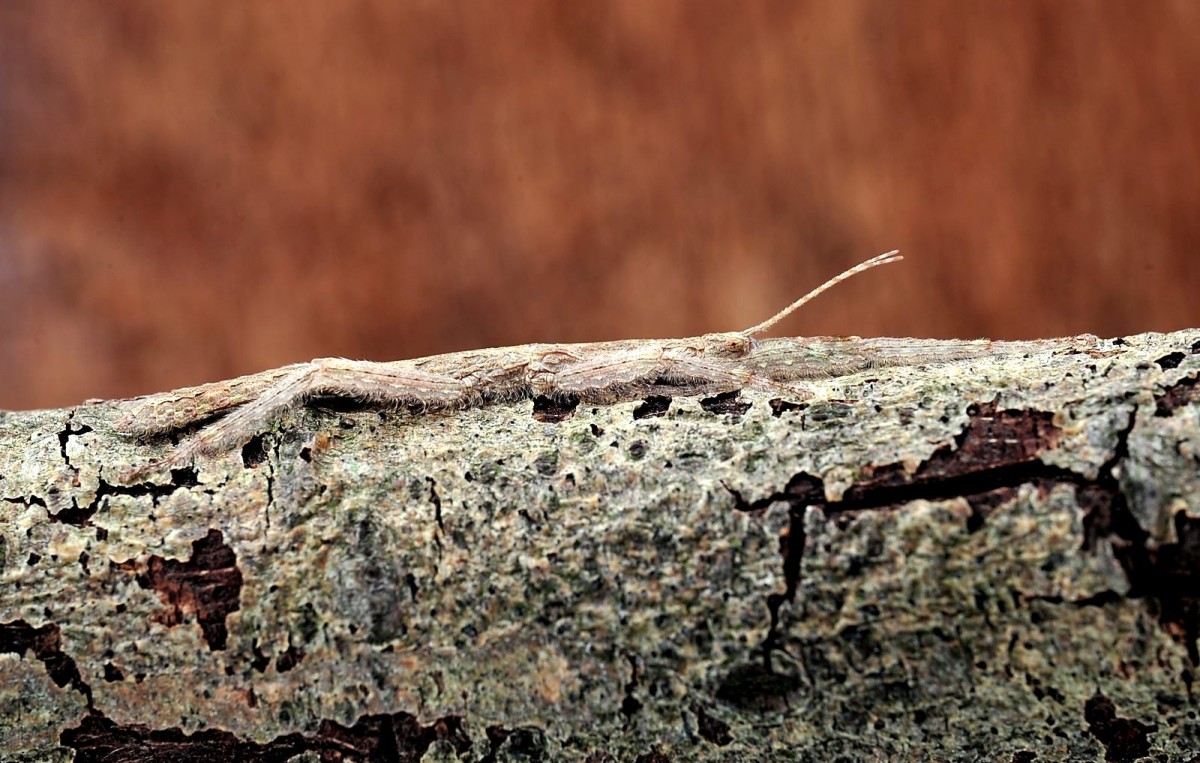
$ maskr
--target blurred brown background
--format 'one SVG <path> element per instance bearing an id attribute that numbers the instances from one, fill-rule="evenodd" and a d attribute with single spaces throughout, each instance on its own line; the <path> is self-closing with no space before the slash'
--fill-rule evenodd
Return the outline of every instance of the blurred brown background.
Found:
<path id="1" fill-rule="evenodd" d="M 843 285 L 788 321 L 775 333 L 1019 337 L 1168 330 L 1200 324 L 1200 2 L 990 2 L 954 0 L 788 2 L 623 0 L 482 2 L 61 2 L 8 0 L 0 6 L 0 408 L 53 406 L 197 383 L 327 354 L 385 360 L 500 344 L 683 335 L 740 328 L 762 319 L 829 275 L 883 250 L 901 248 L 909 260 Z"/>

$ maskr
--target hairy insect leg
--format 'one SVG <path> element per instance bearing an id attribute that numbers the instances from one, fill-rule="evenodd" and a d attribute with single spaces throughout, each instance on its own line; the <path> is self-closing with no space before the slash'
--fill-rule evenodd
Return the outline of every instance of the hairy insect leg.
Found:
<path id="1" fill-rule="evenodd" d="M 534 390 L 544 394 L 576 395 L 585 403 L 606 404 L 653 394 L 688 396 L 702 394 L 714 394 L 741 389 L 752 383 L 752 374 L 729 363 L 690 355 L 674 355 L 668 350 L 659 347 L 642 350 L 621 351 L 605 354 L 559 368 L 543 384 L 546 390 Z"/>
<path id="2" fill-rule="evenodd" d="M 117 401 L 112 404 L 124 414 L 114 425 L 118 431 L 139 436 L 145 436 L 168 432 L 211 417 L 254 400 L 265 391 L 309 364 L 294 364 L 277 369 L 234 379 Z"/>
<path id="3" fill-rule="evenodd" d="M 775 380 L 761 373 L 750 371 L 750 380 L 744 388 L 758 390 L 787 397 L 796 402 L 806 401 L 815 395 L 812 391 L 788 383 Z"/>
<path id="4" fill-rule="evenodd" d="M 329 358 L 289 367 L 291 372 L 280 377 L 257 396 L 221 419 L 209 425 L 181 444 L 168 459 L 130 472 L 130 477 L 163 468 L 176 468 L 192 463 L 197 456 L 222 450 L 242 443 L 267 427 L 271 421 L 285 410 L 314 396 L 323 395 L 360 398 L 371 402 L 436 408 L 457 406 L 471 393 L 467 384 L 452 377 L 428 373 L 404 363 L 378 363 Z"/>

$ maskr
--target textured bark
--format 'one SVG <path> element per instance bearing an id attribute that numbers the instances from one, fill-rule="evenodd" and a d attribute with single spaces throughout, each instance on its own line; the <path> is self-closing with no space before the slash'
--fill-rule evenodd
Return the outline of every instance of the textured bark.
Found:
<path id="1" fill-rule="evenodd" d="M 706 399 L 655 399 L 597 408 L 512 404 L 440 416 L 381 411 L 333 402 L 296 411 L 241 448 L 139 484 L 121 484 L 122 470 L 168 453 L 171 442 L 137 443 L 114 433 L 108 406 L 0 414 L 0 756 L 8 760 L 657 760 L 985 759 L 1125 760 L 1200 750 L 1191 690 L 1200 657 L 1200 330 L 1099 342 L 1065 340 L 1058 351 L 875 372 L 811 383 L 814 397 L 803 404 L 750 393 Z"/>

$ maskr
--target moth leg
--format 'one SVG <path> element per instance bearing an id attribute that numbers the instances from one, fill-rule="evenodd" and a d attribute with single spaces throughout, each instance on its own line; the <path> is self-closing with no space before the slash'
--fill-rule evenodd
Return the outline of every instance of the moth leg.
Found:
<path id="1" fill-rule="evenodd" d="M 745 389 L 754 389 L 786 396 L 798 401 L 812 398 L 812 393 L 807 390 L 773 380 L 764 374 L 748 369 L 737 360 L 707 358 L 691 355 L 673 356 L 669 353 L 644 351 L 613 353 L 566 365 L 557 370 L 545 384 L 546 389 L 534 389 L 540 394 L 577 395 L 583 403 L 608 404 L 654 394 L 669 396 L 713 395 Z"/>
<path id="2" fill-rule="evenodd" d="M 796 401 L 804 401 L 813 397 L 814 393 L 807 389 L 773 379 L 761 373 L 750 371 L 751 377 L 750 383 L 746 385 L 747 388 L 759 390 L 770 393 L 774 393 L 790 397 Z"/>
<path id="3" fill-rule="evenodd" d="M 254 400 L 270 388 L 309 364 L 294 364 L 262 373 L 239 377 L 231 380 L 206 384 L 113 402 L 113 406 L 125 414 L 114 424 L 117 431 L 138 436 L 146 436 L 168 432 L 216 415 Z"/>
<path id="4" fill-rule="evenodd" d="M 152 469 L 178 467 L 189 464 L 198 456 L 226 449 L 244 442 L 265 428 L 270 421 L 287 409 L 317 395 L 356 397 L 372 402 L 429 408 L 455 407 L 471 397 L 471 385 L 456 378 L 423 371 L 403 362 L 385 363 L 328 358 L 294 366 L 256 397 L 223 418 L 209 425 L 181 444 L 168 459 L 130 472 L 128 476 L 136 476 Z"/>
<path id="5" fill-rule="evenodd" d="M 660 347 L 641 350 L 618 351 L 563 365 L 535 387 L 535 392 L 552 395 L 577 395 L 583 403 L 606 404 L 653 394 L 687 396 L 731 391 L 743 388 L 752 382 L 752 374 L 729 364 L 694 356 L 675 357 Z"/>

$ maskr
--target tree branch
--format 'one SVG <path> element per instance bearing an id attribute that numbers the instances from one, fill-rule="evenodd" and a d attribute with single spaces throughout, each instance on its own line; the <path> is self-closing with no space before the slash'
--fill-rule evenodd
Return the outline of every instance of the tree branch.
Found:
<path id="1" fill-rule="evenodd" d="M 6 760 L 283 760 L 308 752 L 310 760 L 676 760 L 942 757 L 1012 759 L 1178 755 L 1200 744 L 1200 723 L 1188 717 L 1200 626 L 1199 330 L 1082 345 L 1068 339 L 1055 351 L 867 373 L 812 383 L 813 399 L 798 404 L 758 393 L 565 409 L 522 403 L 427 417 L 329 402 L 299 410 L 239 449 L 136 485 L 121 484 L 123 470 L 168 454 L 171 442 L 139 443 L 114 433 L 108 405 L 0 415 L 0 752 Z"/>

